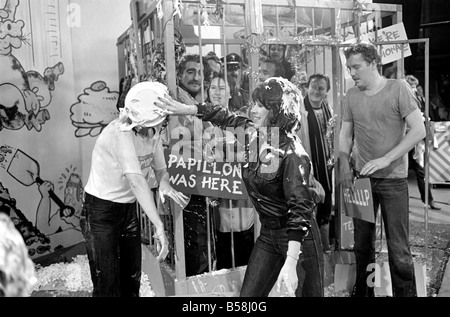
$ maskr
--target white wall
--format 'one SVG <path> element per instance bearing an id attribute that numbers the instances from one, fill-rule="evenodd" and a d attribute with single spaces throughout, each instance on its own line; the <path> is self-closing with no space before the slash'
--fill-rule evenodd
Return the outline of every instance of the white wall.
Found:
<path id="1" fill-rule="evenodd" d="M 0 0 L 0 30 L 9 30 L 9 41 L 0 41 L 0 144 L 0 196 L 7 201 L 0 202 L 0 210 L 8 212 L 18 223 L 33 258 L 46 255 L 60 247 L 67 247 L 82 241 L 79 225 L 82 187 L 86 184 L 90 166 L 90 155 L 97 136 L 108 122 L 117 116 L 116 104 L 119 90 L 118 61 L 116 43 L 118 38 L 131 24 L 129 2 L 124 0 L 32 0 Z M 48 198 L 48 192 L 36 184 L 24 184 L 23 178 L 30 179 L 30 170 L 34 172 L 37 164 L 42 180 L 49 181 L 57 197 L 65 204 L 76 209 L 73 217 L 60 217 L 58 204 Z M 59 226 L 63 230 L 57 233 Z"/>

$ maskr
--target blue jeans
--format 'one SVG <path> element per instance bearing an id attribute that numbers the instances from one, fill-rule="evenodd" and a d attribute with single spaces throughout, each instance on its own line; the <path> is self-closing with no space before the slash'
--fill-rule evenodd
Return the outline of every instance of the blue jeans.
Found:
<path id="1" fill-rule="evenodd" d="M 240 294 L 241 297 L 267 297 L 275 284 L 282 267 L 285 261 L 288 248 L 288 242 L 286 229 L 285 225 L 280 228 L 275 228 L 278 226 L 272 226 L 273 230 L 261 220 L 262 224 L 260 234 L 257 239 L 248 263 L 243 282 Z M 321 240 L 319 230 L 314 216 L 311 221 L 311 229 L 302 244 L 302 253 L 297 264 L 298 286 L 296 293 L 297 297 L 324 297 L 324 261 Z"/>
<path id="2" fill-rule="evenodd" d="M 381 206 L 381 214 L 385 229 L 392 286 L 393 296 L 400 297 L 412 297 L 417 296 L 414 272 L 414 266 L 410 249 L 409 240 L 409 196 L 407 179 L 381 179 L 371 178 L 371 187 L 372 191 L 375 216 L 379 207 Z M 354 218 L 354 253 L 356 258 L 357 272 L 357 276 L 355 285 L 352 296 L 357 297 L 369 297 L 374 296 L 374 290 L 367 285 L 367 278 L 372 271 L 367 272 L 367 268 L 370 263 L 375 263 L 375 250 L 376 228 L 375 224 Z"/>
<path id="3" fill-rule="evenodd" d="M 93 297 L 139 297 L 141 274 L 141 261 L 142 253 L 141 246 L 140 227 L 136 209 L 136 203 L 122 204 L 100 199 L 85 192 L 85 198 L 82 210 L 80 224 L 85 241 L 93 286 Z"/>

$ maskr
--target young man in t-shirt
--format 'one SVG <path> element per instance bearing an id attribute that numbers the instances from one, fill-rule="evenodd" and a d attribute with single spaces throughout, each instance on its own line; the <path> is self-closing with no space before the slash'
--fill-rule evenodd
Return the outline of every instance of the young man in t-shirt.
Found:
<path id="1" fill-rule="evenodd" d="M 405 80 L 387 79 L 379 74 L 381 59 L 375 46 L 371 44 L 357 43 L 347 48 L 344 52 L 347 62 L 347 68 L 356 85 L 347 91 L 343 109 L 342 125 L 339 140 L 340 181 L 343 187 L 353 189 L 354 176 L 370 178 L 375 214 L 380 206 L 386 232 L 393 296 L 400 297 L 410 297 L 417 296 L 413 262 L 409 242 L 409 199 L 407 177 L 408 166 L 407 155 L 409 150 L 425 137 L 425 130 L 418 102 Z M 375 262 L 375 224 L 354 217 L 354 250 L 357 267 L 357 277 L 352 296 L 356 297 L 373 296 L 375 290 L 367 285 L 368 265 Z M 355 171 L 350 171 L 349 158 L 353 146 L 355 146 Z M 411 129 L 405 134 L 407 124 Z"/>

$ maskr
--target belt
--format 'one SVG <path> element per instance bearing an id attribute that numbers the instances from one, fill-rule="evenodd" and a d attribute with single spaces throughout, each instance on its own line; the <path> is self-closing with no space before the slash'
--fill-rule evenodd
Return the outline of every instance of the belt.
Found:
<path id="1" fill-rule="evenodd" d="M 260 220 L 261 224 L 268 228 L 273 230 L 278 229 L 285 228 L 287 223 L 287 217 L 270 217 L 266 218 L 260 217 Z"/>
<path id="2" fill-rule="evenodd" d="M 105 200 L 97 197 L 86 192 L 84 194 L 84 203 L 104 203 L 120 205 L 126 205 L 135 204 L 135 202 L 133 203 L 117 203 L 109 200 Z"/>

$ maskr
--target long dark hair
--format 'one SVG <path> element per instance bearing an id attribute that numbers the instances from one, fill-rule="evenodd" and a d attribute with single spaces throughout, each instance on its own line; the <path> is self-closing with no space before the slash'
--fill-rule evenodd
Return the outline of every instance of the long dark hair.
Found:
<path id="1" fill-rule="evenodd" d="M 297 87 L 287 80 L 283 78 L 269 78 L 264 82 L 259 84 L 252 93 L 252 98 L 254 102 L 260 102 L 269 112 L 266 120 L 269 128 L 273 128 L 276 127 L 280 129 L 280 133 L 286 134 L 294 132 L 300 128 L 300 105 L 302 102 L 302 96 Z"/>

